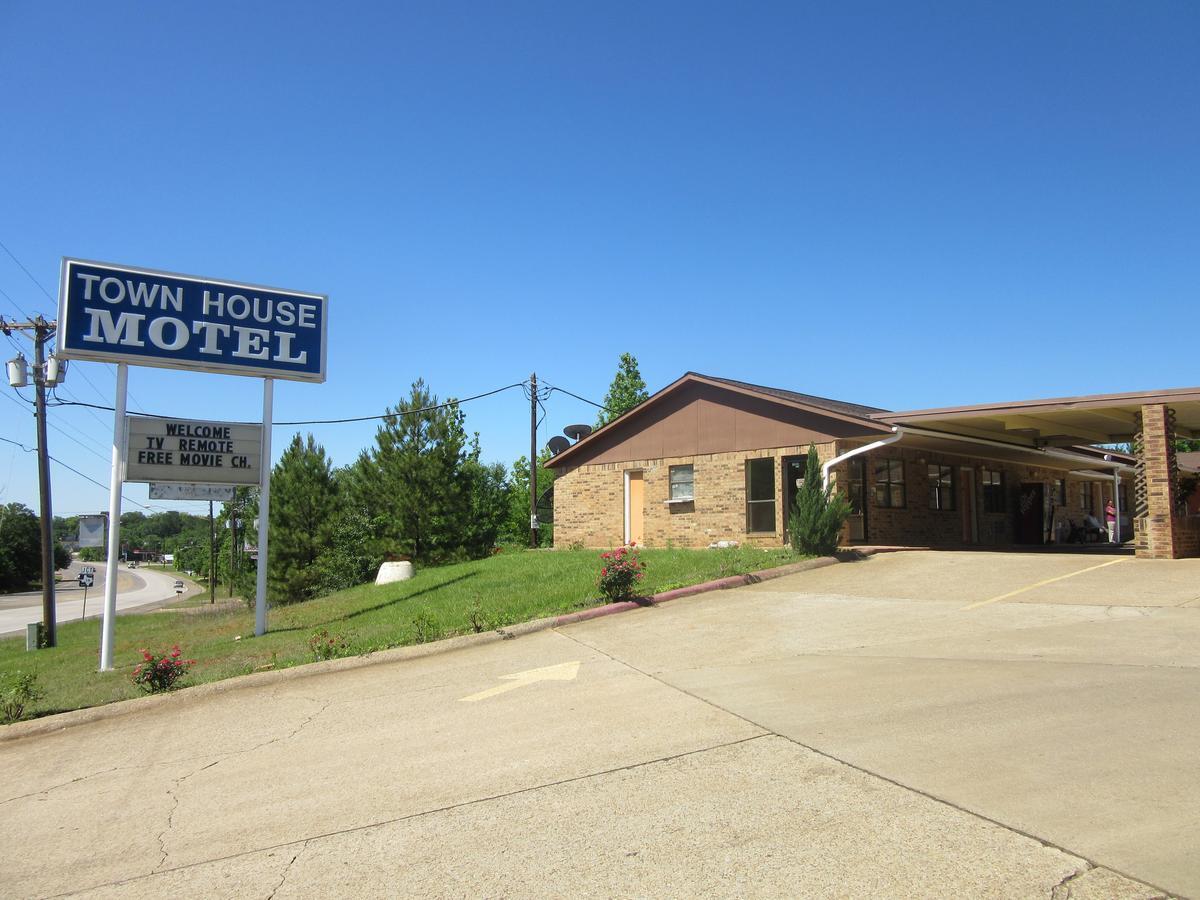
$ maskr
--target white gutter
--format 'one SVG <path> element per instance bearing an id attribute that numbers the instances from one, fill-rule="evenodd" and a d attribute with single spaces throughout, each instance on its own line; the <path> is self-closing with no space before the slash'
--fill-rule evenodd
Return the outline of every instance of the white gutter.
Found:
<path id="1" fill-rule="evenodd" d="M 908 426 L 903 426 L 900 431 L 916 435 L 947 439 L 1003 448 L 1005 449 L 1045 455 L 1078 463 L 1111 467 L 1115 471 L 1122 470 L 1133 471 L 1133 466 L 1111 459 L 1107 453 L 1104 459 L 1049 448 L 1027 447 L 1010 443 Z"/>
<path id="2" fill-rule="evenodd" d="M 821 468 L 822 485 L 828 489 L 829 483 L 829 471 L 835 466 L 851 458 L 900 441 L 908 429 L 900 426 L 892 426 L 893 434 L 887 437 L 866 445 L 852 449 L 824 463 Z"/>

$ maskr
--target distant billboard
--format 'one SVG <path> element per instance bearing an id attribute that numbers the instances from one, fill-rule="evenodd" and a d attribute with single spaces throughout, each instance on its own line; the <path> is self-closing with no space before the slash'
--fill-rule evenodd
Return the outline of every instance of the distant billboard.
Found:
<path id="1" fill-rule="evenodd" d="M 92 547 L 104 547 L 105 516 L 95 515 L 97 516 L 80 516 L 78 526 L 79 548 Z"/>
<path id="2" fill-rule="evenodd" d="M 61 267 L 57 356 L 67 358 L 316 382 L 326 379 L 327 296 L 132 267 L 65 258 Z"/>
<path id="3" fill-rule="evenodd" d="M 124 480 L 131 482 L 172 482 L 190 484 L 254 485 L 260 484 L 262 425 L 254 424 L 129 416 L 127 420 L 127 460 Z"/>

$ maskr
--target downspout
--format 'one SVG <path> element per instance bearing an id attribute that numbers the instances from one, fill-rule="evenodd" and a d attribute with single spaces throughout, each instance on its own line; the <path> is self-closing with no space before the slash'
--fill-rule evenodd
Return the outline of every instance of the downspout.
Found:
<path id="1" fill-rule="evenodd" d="M 827 489 L 829 485 L 829 473 L 834 466 L 854 457 L 897 442 L 903 437 L 906 432 L 902 426 L 892 426 L 893 434 L 889 436 L 869 444 L 852 449 L 824 463 L 821 468 L 822 485 Z"/>

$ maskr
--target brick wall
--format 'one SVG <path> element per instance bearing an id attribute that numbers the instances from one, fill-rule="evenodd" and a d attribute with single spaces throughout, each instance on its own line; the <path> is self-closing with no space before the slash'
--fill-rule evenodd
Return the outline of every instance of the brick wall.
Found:
<path id="1" fill-rule="evenodd" d="M 555 546 L 615 547 L 624 541 L 624 500 L 626 471 L 642 471 L 644 483 L 644 544 L 653 547 L 702 547 L 719 540 L 733 540 L 756 546 L 779 546 L 785 542 L 782 459 L 806 454 L 807 447 L 787 447 L 759 451 L 665 458 L 580 466 L 560 472 L 555 484 Z M 1065 537 L 1068 519 L 1081 527 L 1087 512 L 1081 490 L 1085 485 L 1091 496 L 1091 514 L 1104 523 L 1104 504 L 1113 494 L 1112 480 L 1080 479 L 1061 470 L 1026 466 L 895 446 L 865 454 L 865 499 L 867 506 L 867 543 L 875 544 L 947 546 L 963 544 L 963 466 L 973 468 L 978 544 L 1007 546 L 1015 542 L 1018 498 L 1022 483 L 1038 482 L 1044 486 L 1045 516 L 1053 516 L 1052 533 Z M 762 457 L 773 458 L 775 478 L 775 528 L 771 533 L 746 534 L 745 460 Z M 874 462 L 884 459 L 901 459 L 904 463 L 906 496 L 904 508 L 878 507 L 875 496 Z M 928 465 L 947 465 L 953 468 L 955 483 L 954 509 L 942 510 L 930 508 Z M 668 505 L 670 466 L 692 464 L 695 501 Z M 1001 512 L 985 513 L 982 474 L 984 468 L 1004 474 L 1004 504 Z M 822 462 L 855 446 L 855 442 L 839 441 L 817 445 Z M 1122 477 L 1125 493 L 1122 513 L 1129 516 L 1133 492 L 1131 477 Z M 834 484 L 843 484 L 849 467 L 843 463 L 833 470 Z M 1060 479 L 1066 483 L 1066 504 L 1061 503 L 1054 484 Z"/>
<path id="2" fill-rule="evenodd" d="M 973 469 L 977 543 L 982 546 L 1013 545 L 1017 536 L 1018 503 L 1022 483 L 1043 484 L 1043 524 L 1050 523 L 1050 534 L 1066 537 L 1069 521 L 1081 527 L 1088 511 L 1103 524 L 1105 503 L 1113 496 L 1113 482 L 1078 478 L 1064 471 L 893 446 L 864 454 L 867 543 L 906 546 L 944 546 L 964 543 L 964 466 Z M 875 488 L 875 462 L 887 459 L 904 461 L 905 505 L 901 508 L 878 506 Z M 932 509 L 928 468 L 932 464 L 952 467 L 954 482 L 954 509 Z M 984 469 L 1003 473 L 1003 503 L 999 512 L 985 512 L 983 476 Z M 1122 514 L 1128 516 L 1127 504 L 1132 501 L 1132 476 L 1123 476 L 1124 500 Z M 1066 500 L 1063 504 L 1055 484 L 1059 481 L 1065 482 Z M 835 468 L 835 479 L 847 478 L 845 463 Z M 1085 502 L 1085 488 L 1090 496 L 1090 511 Z M 853 446 L 839 443 L 839 453 Z"/>
<path id="3" fill-rule="evenodd" d="M 778 546 L 785 543 L 782 458 L 807 454 L 807 446 L 622 462 L 580 466 L 562 471 L 554 483 L 555 546 L 610 547 L 624 541 L 624 512 L 625 472 L 642 471 L 644 485 L 644 544 L 653 547 L 704 547 L 718 540 L 733 540 L 756 546 Z M 745 460 L 764 457 L 774 459 L 775 487 L 775 527 L 772 532 L 747 534 Z M 693 465 L 694 502 L 668 504 L 670 466 Z M 816 445 L 822 462 L 835 455 L 833 442 Z"/>

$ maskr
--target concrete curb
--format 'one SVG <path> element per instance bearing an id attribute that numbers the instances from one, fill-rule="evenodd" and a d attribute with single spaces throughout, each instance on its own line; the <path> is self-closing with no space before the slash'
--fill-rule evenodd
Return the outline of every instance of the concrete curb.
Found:
<path id="1" fill-rule="evenodd" d="M 836 557 L 820 557 L 756 572 L 724 578 L 662 592 L 640 601 L 625 601 L 516 624 L 493 631 L 454 637 L 434 642 L 389 649 L 364 655 L 299 665 L 284 669 L 253 673 L 182 689 L 175 692 L 121 701 L 62 713 L 0 727 L 0 743 L 52 733 L 68 728 L 155 709 L 166 704 L 189 704 L 223 693 L 375 665 L 393 663 L 471 648 L 630 610 L 644 608 L 709 592 L 740 587 L 843 562 Z M 873 554 L 873 548 L 855 558 Z"/>

